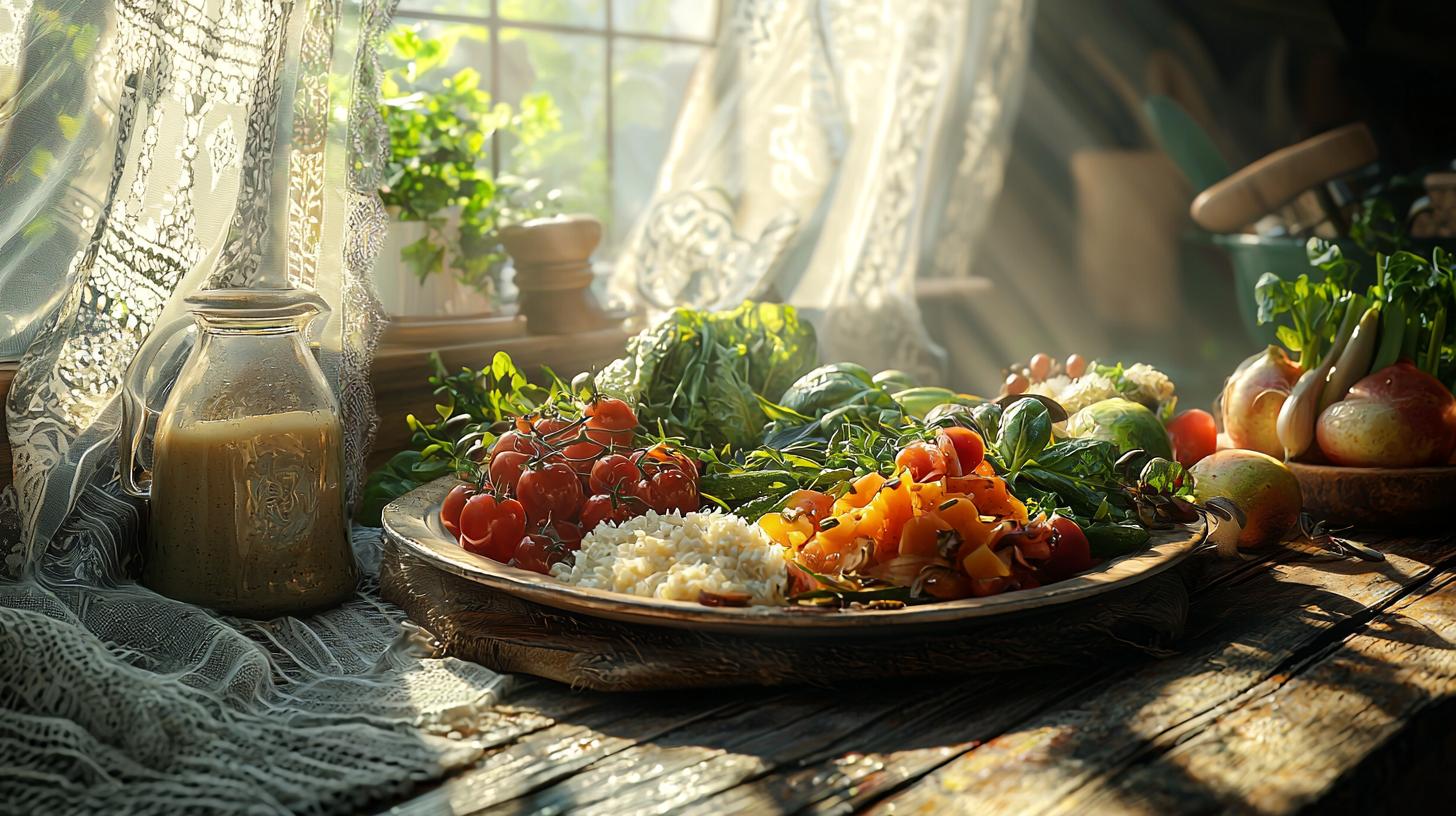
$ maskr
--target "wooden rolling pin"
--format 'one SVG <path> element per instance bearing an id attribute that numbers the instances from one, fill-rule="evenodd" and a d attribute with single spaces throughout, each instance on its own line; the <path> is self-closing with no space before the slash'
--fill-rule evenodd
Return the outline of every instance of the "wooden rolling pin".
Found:
<path id="1" fill-rule="evenodd" d="M 1323 192 L 1323 185 L 1370 164 L 1378 158 L 1378 151 L 1368 127 L 1363 123 L 1353 123 L 1316 136 L 1263 157 L 1207 188 L 1195 198 L 1190 207 L 1191 218 L 1203 228 L 1213 233 L 1236 233 L 1309 191 Z M 1339 215 L 1326 195 L 1322 202 L 1329 218 L 1340 219 Z"/>

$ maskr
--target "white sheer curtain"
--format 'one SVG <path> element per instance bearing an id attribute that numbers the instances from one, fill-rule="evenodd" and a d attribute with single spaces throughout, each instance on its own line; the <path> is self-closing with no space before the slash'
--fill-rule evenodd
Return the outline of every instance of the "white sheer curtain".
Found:
<path id="1" fill-rule="evenodd" d="M 853 359 L 873 367 L 903 367 L 930 379 L 941 373 L 943 354 L 922 328 L 915 297 L 917 279 L 968 277 L 979 232 L 998 193 L 1029 46 L 1032 0 L 741 0 L 728 6 L 718 48 L 698 68 L 650 206 L 634 231 L 613 274 L 612 290 L 620 297 L 661 311 L 678 305 L 723 308 L 747 297 L 777 297 L 805 308 L 816 321 L 827 359 Z"/>
<path id="2" fill-rule="evenodd" d="M 133 583 L 142 508 L 116 490 L 117 392 L 126 369 L 153 329 L 180 313 L 181 297 L 203 285 L 252 286 L 288 279 L 316 289 L 333 310 L 317 337 L 322 362 L 343 406 L 351 477 L 357 484 L 374 421 L 367 374 L 379 316 L 368 278 L 386 220 L 377 195 L 383 149 L 373 54 L 393 9 L 387 0 L 0 0 L 0 250 L 4 348 L 26 349 L 6 407 L 16 483 L 0 497 L 0 810 L 19 813 L 355 812 L 479 755 L 477 740 L 436 736 L 460 729 L 497 696 L 502 679 L 481 667 L 431 655 L 428 642 L 376 593 L 377 532 L 355 541 L 366 575 L 357 598 L 320 616 L 262 622 L 230 619 L 162 597 Z"/>

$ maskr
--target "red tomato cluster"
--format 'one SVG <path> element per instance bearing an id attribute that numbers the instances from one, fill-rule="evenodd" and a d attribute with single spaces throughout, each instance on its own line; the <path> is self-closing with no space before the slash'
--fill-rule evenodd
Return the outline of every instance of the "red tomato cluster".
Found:
<path id="1" fill-rule="evenodd" d="M 579 548 L 582 536 L 604 522 L 616 524 L 651 510 L 686 513 L 699 509 L 698 472 L 693 460 L 664 444 L 635 449 L 631 447 L 638 419 L 625 401 L 599 396 L 584 406 L 579 420 L 550 415 L 517 418 L 514 429 L 501 434 L 490 449 L 483 489 L 465 483 L 453 489 L 441 507 L 441 522 L 469 551 L 541 574 Z"/>

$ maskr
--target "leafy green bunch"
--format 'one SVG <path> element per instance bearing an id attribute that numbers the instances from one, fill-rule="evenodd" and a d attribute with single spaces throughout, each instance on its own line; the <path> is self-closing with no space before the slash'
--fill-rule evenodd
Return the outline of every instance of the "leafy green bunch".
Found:
<path id="1" fill-rule="evenodd" d="M 610 364 L 590 378 L 593 388 L 637 406 L 639 419 L 647 428 L 661 428 L 664 433 L 711 447 L 727 443 L 741 449 L 760 445 L 768 413 L 787 388 L 817 364 L 817 341 L 812 325 L 800 319 L 792 306 L 747 301 L 736 309 L 715 312 L 678 308 L 654 326 L 628 341 L 626 356 Z"/>
<path id="2" fill-rule="evenodd" d="M 380 513 L 388 502 L 424 484 L 450 474 L 471 474 L 477 472 L 476 458 L 495 441 L 498 424 L 519 416 L 526 416 L 550 404 L 563 413 L 576 410 L 568 387 L 557 380 L 548 388 L 530 383 L 506 352 L 497 352 L 489 365 L 476 371 L 465 367 L 454 373 L 447 370 L 437 352 L 431 355 L 432 373 L 428 379 L 439 402 L 434 407 L 436 417 L 422 419 L 410 413 L 405 419 L 412 432 L 411 447 L 394 455 L 387 463 L 368 477 L 358 522 L 378 526 Z"/>
<path id="3" fill-rule="evenodd" d="M 526 94 L 518 108 L 492 100 L 476 70 L 467 67 L 447 75 L 444 69 L 462 33 L 448 28 L 440 38 L 422 38 L 417 27 L 400 27 L 389 33 L 387 61 L 391 66 L 381 77 L 381 112 L 389 132 L 391 157 L 381 195 L 385 206 L 397 207 L 400 219 L 426 224 L 426 235 L 402 249 L 402 258 L 421 280 L 450 268 L 463 283 L 489 294 L 507 257 L 497 235 L 502 226 L 558 211 L 559 190 L 546 190 L 541 180 L 491 172 L 489 155 L 493 134 L 510 135 L 514 152 L 526 151 L 561 128 L 560 113 L 548 94 Z M 457 212 L 459 221 L 452 225 L 451 214 Z"/>
<path id="4" fill-rule="evenodd" d="M 1408 359 L 1449 387 L 1456 386 L 1456 327 L 1450 313 L 1456 309 L 1456 271 L 1449 253 L 1437 246 L 1429 257 L 1407 250 L 1375 253 L 1375 283 L 1362 293 L 1355 286 L 1361 263 L 1346 256 L 1338 245 L 1317 238 L 1309 240 L 1308 251 L 1310 263 L 1324 273 L 1323 279 L 1312 279 L 1307 273 L 1289 282 L 1269 273 L 1263 276 L 1256 287 L 1260 323 L 1284 320 L 1276 329 L 1277 339 L 1292 351 L 1298 352 L 1300 365 L 1306 370 L 1315 367 L 1331 348 L 1341 319 L 1352 301 L 1374 304 L 1380 311 L 1380 351 L 1376 356 L 1376 370 L 1398 359 Z"/>

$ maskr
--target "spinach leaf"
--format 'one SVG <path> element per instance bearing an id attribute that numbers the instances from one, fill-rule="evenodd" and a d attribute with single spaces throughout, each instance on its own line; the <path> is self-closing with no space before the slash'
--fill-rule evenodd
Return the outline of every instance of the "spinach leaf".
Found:
<path id="1" fill-rule="evenodd" d="M 1113 473 L 1120 451 L 1115 443 L 1100 439 L 1085 437 L 1065 440 L 1052 445 L 1036 457 L 1036 464 L 1043 469 L 1067 473 L 1109 475 Z"/>
<path id="2" fill-rule="evenodd" d="M 985 443 L 989 445 L 996 445 L 1003 412 L 1000 405 L 988 402 L 971 408 L 971 415 L 979 429 Z"/>
<path id="3" fill-rule="evenodd" d="M 1045 449 L 1052 436 L 1052 423 L 1046 407 L 1036 400 L 1024 399 L 1014 403 L 1004 411 L 997 436 L 996 447 L 1002 458 L 1004 467 L 1013 476 Z"/>

